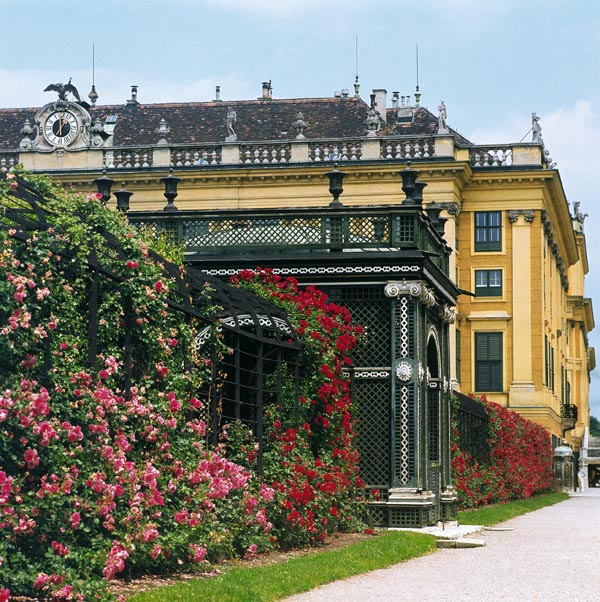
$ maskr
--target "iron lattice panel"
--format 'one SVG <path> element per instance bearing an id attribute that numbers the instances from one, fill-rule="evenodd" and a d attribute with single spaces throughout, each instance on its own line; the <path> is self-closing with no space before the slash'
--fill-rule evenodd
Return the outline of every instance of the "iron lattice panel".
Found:
<path id="1" fill-rule="evenodd" d="M 300 218 L 284 220 L 263 218 L 259 219 L 239 218 L 235 219 L 214 220 L 210 219 L 191 219 L 186 221 L 185 241 L 188 247 L 244 247 L 260 245 L 273 246 L 298 246 L 319 244 L 323 242 L 321 221 L 313 218 Z"/>
<path id="2" fill-rule="evenodd" d="M 415 477 L 416 461 L 415 421 L 416 415 L 414 386 L 405 385 L 396 388 L 394 422 L 394 447 L 393 451 L 394 459 L 394 484 L 403 486 L 412 485 Z"/>
<path id="3" fill-rule="evenodd" d="M 396 215 L 394 221 L 394 242 L 399 243 L 415 243 L 415 218 L 411 215 Z"/>
<path id="4" fill-rule="evenodd" d="M 368 523 L 373 526 L 378 527 L 387 527 L 387 508 L 373 505 L 370 505 L 368 511 Z"/>
<path id="5" fill-rule="evenodd" d="M 439 413 L 440 406 L 439 401 L 440 394 L 438 390 L 430 389 L 427 391 L 428 407 L 428 446 L 429 462 L 439 462 L 439 456 L 440 426 Z"/>
<path id="6" fill-rule="evenodd" d="M 332 299 L 345 306 L 350 310 L 353 322 L 362 325 L 365 330 L 365 335 L 354 355 L 354 363 L 356 367 L 382 367 L 391 365 L 389 331 L 389 301 L 385 298 L 382 287 L 364 287 L 360 288 L 349 288 L 332 290 L 330 295 Z"/>
<path id="7" fill-rule="evenodd" d="M 436 495 L 436 501 L 440 502 L 439 501 L 440 495 L 440 472 L 439 468 L 434 466 L 429 466 L 428 485 L 428 489 Z"/>
<path id="8" fill-rule="evenodd" d="M 365 217 L 348 217 L 348 222 L 349 238 L 350 242 L 387 242 L 389 238 L 389 225 L 387 217 L 378 217 L 369 216 Z"/>
<path id="9" fill-rule="evenodd" d="M 357 429 L 358 445 L 360 453 L 360 466 L 361 476 L 368 488 L 387 488 L 390 480 L 389 433 L 390 411 L 390 385 L 388 380 L 369 380 L 367 381 L 355 381 L 353 392 L 353 404 L 358 422 Z"/>
<path id="10" fill-rule="evenodd" d="M 391 527 L 402 528 L 411 527 L 418 528 L 432 524 L 434 521 L 434 513 L 433 508 L 427 507 L 421 508 L 390 508 L 388 511 L 388 526 Z"/>

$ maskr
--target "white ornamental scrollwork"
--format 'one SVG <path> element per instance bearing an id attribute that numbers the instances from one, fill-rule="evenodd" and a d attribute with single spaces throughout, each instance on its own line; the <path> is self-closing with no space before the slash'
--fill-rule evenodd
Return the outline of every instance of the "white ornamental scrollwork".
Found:
<path id="1" fill-rule="evenodd" d="M 396 298 L 404 294 L 408 294 L 418 299 L 428 307 L 435 305 L 435 297 L 433 291 L 422 282 L 414 281 L 404 281 L 400 282 L 394 282 L 386 284 L 384 290 L 386 297 L 391 298 Z"/>
<path id="2" fill-rule="evenodd" d="M 398 379 L 404 382 L 408 381 L 412 378 L 413 370 L 411 365 L 407 362 L 400 362 L 396 368 L 396 375 Z"/>
<path id="3" fill-rule="evenodd" d="M 446 394 L 447 393 L 450 387 L 449 386 L 449 382 L 446 376 L 444 376 L 443 379 L 443 390 Z"/>
<path id="4" fill-rule="evenodd" d="M 419 361 L 418 370 L 418 379 L 419 383 L 422 383 L 425 377 L 425 369 L 421 363 Z"/>

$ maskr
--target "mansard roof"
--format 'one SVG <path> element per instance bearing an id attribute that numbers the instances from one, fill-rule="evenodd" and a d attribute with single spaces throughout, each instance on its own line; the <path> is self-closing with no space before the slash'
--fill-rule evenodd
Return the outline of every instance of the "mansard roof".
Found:
<path id="1" fill-rule="evenodd" d="M 297 138 L 294 124 L 300 111 L 306 124 L 304 134 L 307 139 L 358 138 L 366 135 L 365 122 L 369 107 L 361 98 L 346 96 L 326 98 L 278 99 L 173 103 L 141 104 L 133 101 L 123 105 L 99 105 L 90 110 L 93 118 L 99 117 L 103 122 L 109 117 L 116 118 L 112 146 L 136 146 L 156 144 L 160 137 L 156 131 L 162 118 L 170 131 L 166 138 L 170 144 L 222 143 L 227 136 L 227 111 L 233 109 L 236 114 L 234 128 L 238 141 L 287 140 Z M 438 125 L 437 117 L 425 108 L 417 107 L 412 109 L 412 120 L 402 121 L 397 119 L 398 109 L 387 109 L 387 124 L 383 124 L 377 135 L 406 136 L 432 135 L 436 133 Z M 33 126 L 37 109 L 33 108 L 17 109 L 0 109 L 0 150 L 18 149 L 22 137 L 21 130 L 27 118 Z M 452 131 L 459 144 L 471 144 L 465 138 Z"/>

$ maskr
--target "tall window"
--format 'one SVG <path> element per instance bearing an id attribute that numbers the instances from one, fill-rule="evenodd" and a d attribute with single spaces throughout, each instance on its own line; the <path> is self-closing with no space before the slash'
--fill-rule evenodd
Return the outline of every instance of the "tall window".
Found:
<path id="1" fill-rule="evenodd" d="M 475 270 L 475 291 L 477 297 L 495 297 L 502 296 L 502 270 L 498 269 L 491 270 Z"/>
<path id="2" fill-rule="evenodd" d="M 545 384 L 553 393 L 555 388 L 555 355 L 554 350 L 548 337 L 545 334 Z"/>
<path id="3" fill-rule="evenodd" d="M 456 379 L 460 384 L 461 376 L 461 357 L 460 340 L 461 342 L 460 335 L 460 330 L 456 329 L 456 350 L 455 348 L 456 353 Z"/>
<path id="4" fill-rule="evenodd" d="M 475 212 L 475 251 L 502 251 L 501 222 L 501 211 L 491 211 L 489 212 Z"/>
<path id="5" fill-rule="evenodd" d="M 503 332 L 475 332 L 475 388 L 477 392 L 496 391 L 503 391 Z"/>

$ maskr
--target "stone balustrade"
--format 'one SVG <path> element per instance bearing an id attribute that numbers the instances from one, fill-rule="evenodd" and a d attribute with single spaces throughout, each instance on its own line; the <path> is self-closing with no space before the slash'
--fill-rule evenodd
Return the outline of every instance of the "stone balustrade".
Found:
<path id="1" fill-rule="evenodd" d="M 417 159 L 433 157 L 435 154 L 435 142 L 433 137 L 426 138 L 393 140 L 381 140 L 381 159 Z"/>
<path id="2" fill-rule="evenodd" d="M 19 162 L 19 157 L 18 153 L 14 152 L 0 152 L 0 169 L 10 169 Z"/>
<path id="3" fill-rule="evenodd" d="M 169 167 L 180 168 L 206 167 L 224 165 L 263 165 L 335 162 L 428 160 L 432 158 L 461 161 L 468 160 L 473 168 L 495 169 L 525 165 L 530 166 L 548 167 L 541 145 L 528 143 L 493 145 L 458 146 L 452 136 L 432 135 L 423 136 L 373 137 L 323 140 L 302 139 L 280 141 L 232 142 L 198 145 L 178 145 L 160 144 L 143 147 L 123 147 L 89 148 L 88 155 L 98 155 L 98 160 L 81 161 L 81 166 L 101 165 L 109 169 L 141 169 Z M 10 169 L 19 162 L 36 170 L 35 152 L 2 151 L 0 155 L 0 168 Z M 53 171 L 51 165 L 46 160 L 43 165 L 45 171 Z"/>
<path id="4" fill-rule="evenodd" d="M 361 140 L 355 140 L 343 141 L 339 140 L 337 141 L 311 141 L 308 145 L 308 155 L 307 160 L 311 162 L 338 161 L 354 161 L 362 159 L 362 144 Z"/>
<path id="5" fill-rule="evenodd" d="M 470 161 L 473 167 L 501 167 L 513 165 L 513 152 L 512 145 L 495 145 L 493 146 L 479 146 L 475 147 L 470 150 Z"/>
<path id="6" fill-rule="evenodd" d="M 129 148 L 119 149 L 106 149 L 104 152 L 104 164 L 107 168 L 126 169 L 151 167 L 153 164 L 153 149 L 149 147 L 141 149 L 140 148 L 134 149 Z"/>
<path id="7" fill-rule="evenodd" d="M 291 160 L 291 143 L 258 143 L 256 144 L 241 144 L 239 147 L 239 162 L 245 164 L 266 164 L 289 163 Z"/>

